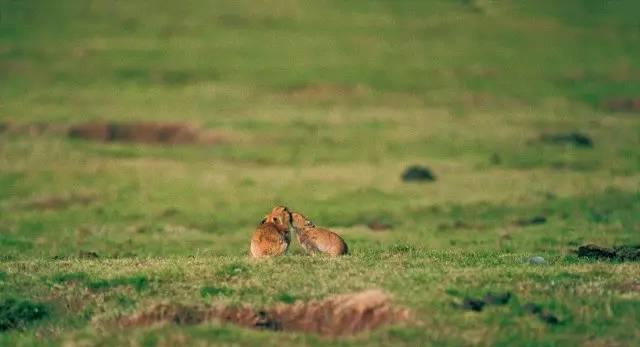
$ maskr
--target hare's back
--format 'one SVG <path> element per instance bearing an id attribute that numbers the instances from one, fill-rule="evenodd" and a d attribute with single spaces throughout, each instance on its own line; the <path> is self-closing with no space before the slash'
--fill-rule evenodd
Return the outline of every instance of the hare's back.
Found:
<path id="1" fill-rule="evenodd" d="M 347 254 L 348 250 L 347 246 L 344 240 L 337 234 L 329 230 L 325 229 L 316 229 L 317 233 L 317 247 L 321 252 L 336 256 L 336 255 L 340 255 Z"/>

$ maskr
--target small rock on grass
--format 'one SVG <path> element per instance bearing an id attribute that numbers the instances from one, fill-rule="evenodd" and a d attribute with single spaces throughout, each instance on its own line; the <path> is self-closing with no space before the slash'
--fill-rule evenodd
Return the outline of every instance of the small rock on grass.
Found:
<path id="1" fill-rule="evenodd" d="M 528 303 L 523 306 L 525 311 L 531 314 L 538 316 L 539 319 L 546 323 L 551 325 L 555 325 L 560 324 L 560 320 L 553 314 L 544 308 L 540 305 L 533 303 Z"/>
<path id="2" fill-rule="evenodd" d="M 576 132 L 569 132 L 567 133 L 550 133 L 542 134 L 539 140 L 545 143 L 560 145 L 572 145 L 576 147 L 593 147 L 593 141 L 589 136 L 582 133 Z"/>
<path id="3" fill-rule="evenodd" d="M 497 306 L 505 305 L 509 302 L 513 295 L 509 292 L 501 292 L 495 293 L 489 292 L 481 299 L 469 297 L 465 297 L 460 304 L 453 304 L 453 306 L 461 309 L 474 311 L 478 312 L 482 311 L 485 307 L 490 305 Z"/>
<path id="4" fill-rule="evenodd" d="M 436 180 L 436 178 L 432 171 L 428 167 L 416 165 L 414 165 L 407 168 L 404 172 L 401 179 L 405 182 L 431 182 Z"/>
<path id="5" fill-rule="evenodd" d="M 532 265 L 542 265 L 546 264 L 546 262 L 544 258 L 540 256 L 534 256 L 530 258 L 529 258 L 528 262 Z"/>
<path id="6" fill-rule="evenodd" d="M 461 308 L 478 312 L 482 311 L 484 307 L 486 304 L 483 300 L 471 298 L 464 298 L 463 302 L 462 303 Z"/>
<path id="7" fill-rule="evenodd" d="M 503 292 L 499 293 L 489 293 L 485 295 L 483 299 L 487 304 L 492 305 L 503 305 L 507 304 L 510 300 L 512 296 L 513 295 L 509 292 Z"/>

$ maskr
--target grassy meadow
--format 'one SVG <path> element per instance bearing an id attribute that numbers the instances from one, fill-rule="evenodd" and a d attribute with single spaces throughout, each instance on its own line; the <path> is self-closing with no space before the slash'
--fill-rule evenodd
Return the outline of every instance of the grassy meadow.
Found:
<path id="1" fill-rule="evenodd" d="M 364 346 L 633 346 L 640 342 L 640 262 L 578 258 L 573 250 L 588 242 L 607 247 L 640 244 L 640 113 L 606 107 L 611 99 L 640 97 L 640 1 L 552 0 L 315 1 L 281 0 L 249 1 L 88 1 L 0 0 L 0 346 Z M 416 319 L 348 337 L 330 338 L 308 333 L 252 330 L 218 322 L 119 327 L 111 322 L 159 303 L 265 306 L 318 299 L 377 287 L 392 296 L 394 304 L 411 309 Z M 295 242 L 284 257 L 258 261 L 248 258 L 249 237 L 262 216 L 281 203 L 340 233 L 349 245 L 350 255 L 334 259 L 306 255 Z M 175 145 L 88 141 L 67 136 L 67 127 L 88 122 L 179 122 L 214 133 L 217 142 Z M 487 306 L 479 313 L 455 305 L 466 297 L 480 297 L 491 292 L 509 292 L 513 296 L 507 305 Z M 401 175 L 409 165 L 427 165 L 437 177 L 433 182 L 402 182 Z M 580 133 L 591 138 L 592 146 L 546 138 L 545 134 Z M 535 303 L 558 318 L 554 324 L 526 311 L 526 303 Z M 375 221 L 391 226 L 385 230 L 372 230 L 366 225 Z M 544 258 L 543 264 L 531 264 L 534 255 Z"/>

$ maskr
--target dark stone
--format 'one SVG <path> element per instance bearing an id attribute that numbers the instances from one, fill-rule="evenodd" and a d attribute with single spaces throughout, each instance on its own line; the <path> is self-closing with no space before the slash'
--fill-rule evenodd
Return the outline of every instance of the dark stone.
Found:
<path id="1" fill-rule="evenodd" d="M 547 222 L 547 218 L 546 217 L 541 215 L 538 215 L 533 217 L 525 219 L 521 219 L 517 220 L 515 224 L 521 226 L 539 225 Z"/>
<path id="2" fill-rule="evenodd" d="M 414 165 L 407 168 L 404 172 L 401 179 L 405 182 L 421 182 L 425 181 L 428 182 L 435 181 L 436 177 L 428 167 L 421 166 L 417 165 Z"/>
<path id="3" fill-rule="evenodd" d="M 470 310 L 478 312 L 482 311 L 486 303 L 482 300 L 471 298 L 465 298 L 463 301 L 461 308 L 465 309 Z"/>
<path id="4" fill-rule="evenodd" d="M 552 325 L 556 325 L 560 323 L 560 320 L 554 315 L 546 311 L 537 316 L 542 320 L 542 321 L 548 324 Z"/>
<path id="5" fill-rule="evenodd" d="M 510 300 L 512 296 L 513 295 L 509 292 L 505 292 L 501 293 L 490 293 L 486 294 L 484 298 L 484 302 L 489 305 L 503 305 L 507 304 Z"/>
<path id="6" fill-rule="evenodd" d="M 494 306 L 505 305 L 511 300 L 512 296 L 511 292 L 493 293 L 489 292 L 481 299 L 469 297 L 465 297 L 461 303 L 452 303 L 453 306 L 461 309 L 474 311 L 479 312 L 483 310 L 487 306 Z"/>
<path id="7" fill-rule="evenodd" d="M 532 314 L 538 314 L 542 312 L 542 308 L 540 305 L 533 303 L 526 303 L 523 308 L 525 311 L 526 312 Z"/>
<path id="8" fill-rule="evenodd" d="M 602 259 L 612 259 L 616 257 L 616 253 L 613 249 L 602 247 L 592 244 L 589 244 L 578 247 L 577 252 L 578 257 L 584 257 Z"/>
<path id="9" fill-rule="evenodd" d="M 550 325 L 555 325 L 560 324 L 560 320 L 553 314 L 547 310 L 542 307 L 541 305 L 533 303 L 528 303 L 523 306 L 524 311 L 530 314 L 537 316 L 541 320 L 546 323 Z"/>
<path id="10" fill-rule="evenodd" d="M 282 330 L 280 322 L 279 322 L 271 317 L 264 311 L 258 311 L 256 314 L 256 319 L 255 328 L 267 330 L 276 331 Z"/>
<path id="11" fill-rule="evenodd" d="M 593 143 L 592 139 L 588 136 L 584 134 L 576 132 L 570 132 L 568 133 L 542 134 L 540 139 L 542 142 L 559 145 L 572 145 L 578 147 L 593 147 Z"/>

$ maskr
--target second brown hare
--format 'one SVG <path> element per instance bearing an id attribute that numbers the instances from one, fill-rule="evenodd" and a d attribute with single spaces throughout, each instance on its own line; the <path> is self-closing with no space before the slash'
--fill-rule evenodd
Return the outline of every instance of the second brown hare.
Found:
<path id="1" fill-rule="evenodd" d="M 300 213 L 292 212 L 291 215 L 293 227 L 298 241 L 305 251 L 312 254 L 321 253 L 327 254 L 332 256 L 336 256 L 348 254 L 348 247 L 345 241 L 337 234 L 327 229 L 316 227 L 313 222 Z"/>

